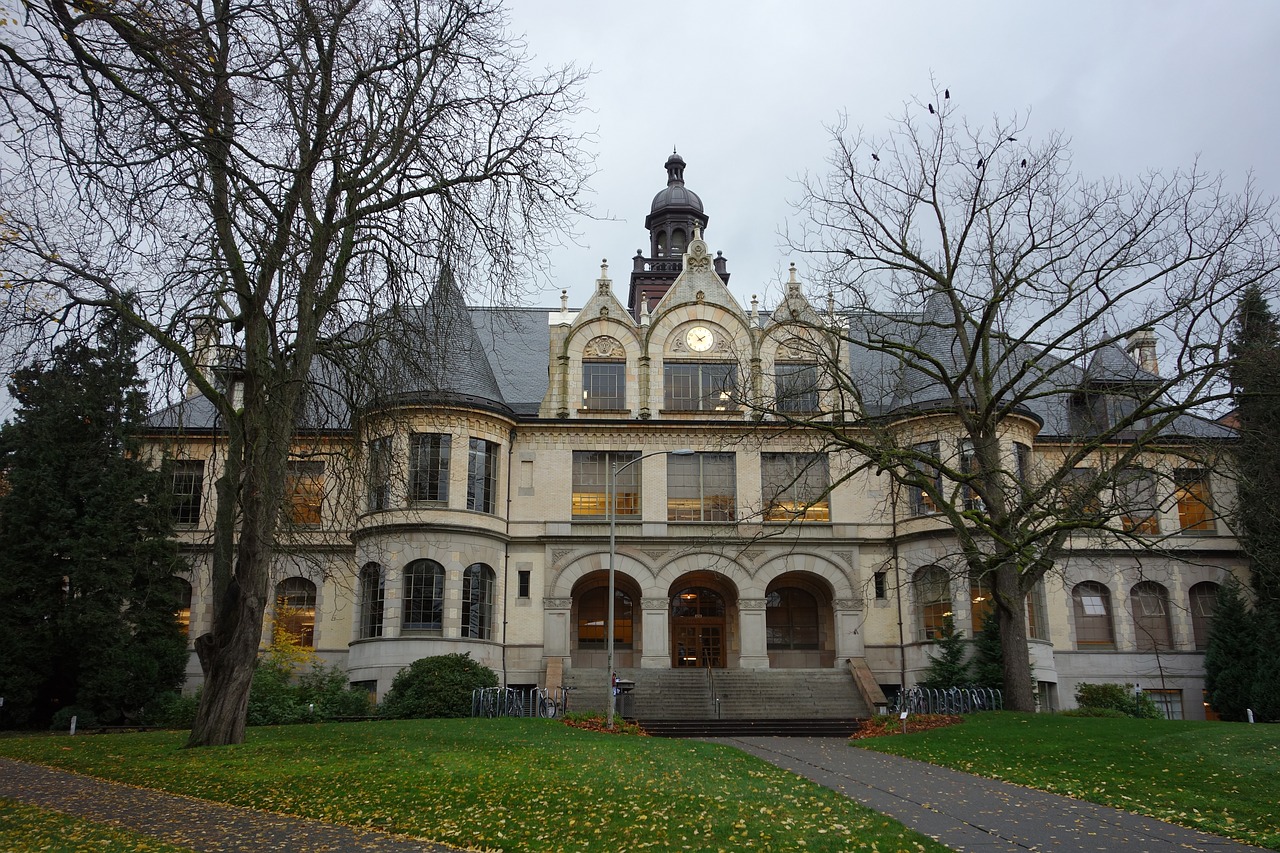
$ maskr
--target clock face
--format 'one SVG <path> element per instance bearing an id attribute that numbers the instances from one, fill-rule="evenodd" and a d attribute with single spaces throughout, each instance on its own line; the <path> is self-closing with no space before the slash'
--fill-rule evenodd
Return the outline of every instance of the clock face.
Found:
<path id="1" fill-rule="evenodd" d="M 695 326 L 686 333 L 686 343 L 690 350 L 697 352 L 705 352 L 711 348 L 714 340 L 712 332 L 707 328 L 700 326 Z"/>

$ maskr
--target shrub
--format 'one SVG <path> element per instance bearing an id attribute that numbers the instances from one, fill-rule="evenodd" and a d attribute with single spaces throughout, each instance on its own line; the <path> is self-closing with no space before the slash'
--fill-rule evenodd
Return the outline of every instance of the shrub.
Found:
<path id="1" fill-rule="evenodd" d="M 53 715 L 50 727 L 51 731 L 69 731 L 72 717 L 77 717 L 77 730 L 95 727 L 100 723 L 92 710 L 84 707 L 74 706 L 67 706 L 60 709 Z"/>
<path id="2" fill-rule="evenodd" d="M 1124 716 L 1152 719 L 1161 719 L 1165 716 L 1153 699 L 1145 693 L 1138 693 L 1135 685 L 1131 684 L 1104 683 L 1096 684 L 1082 683 L 1077 686 L 1075 697 L 1080 709 L 1110 709 Z M 1092 716 L 1111 716 L 1104 714 L 1098 714 Z"/>
<path id="3" fill-rule="evenodd" d="M 247 724 L 251 726 L 288 724 L 306 721 L 308 717 L 306 705 L 301 702 L 297 688 L 291 683 L 292 671 L 267 657 L 260 659 L 253 674 L 248 705 Z"/>
<path id="4" fill-rule="evenodd" d="M 471 659 L 470 654 L 457 653 L 420 659 L 398 673 L 384 698 L 381 708 L 382 717 L 397 718 L 464 717 L 470 716 L 472 691 L 477 688 L 498 686 L 498 678 L 492 670 Z"/>
<path id="5" fill-rule="evenodd" d="M 967 685 L 972 682 L 969 665 L 966 659 L 969 650 L 962 631 L 956 629 L 952 616 L 945 615 L 940 638 L 934 640 L 938 654 L 930 657 L 930 664 L 920 685 L 932 689 L 945 689 Z"/>
<path id="6" fill-rule="evenodd" d="M 200 694 L 184 695 L 174 691 L 157 696 L 148 704 L 142 717 L 143 724 L 178 729 L 189 729 L 193 724 Z"/>
<path id="7" fill-rule="evenodd" d="M 367 716 L 373 713 L 370 694 L 367 690 L 351 687 L 346 674 L 341 668 L 317 663 L 311 670 L 298 676 L 297 697 L 300 704 L 307 708 L 309 716 L 319 719 L 342 717 Z"/>
<path id="8" fill-rule="evenodd" d="M 1125 713 L 1113 708 L 1103 708 L 1097 707 L 1083 706 L 1078 708 L 1068 710 L 1061 712 L 1063 716 L 1091 718 L 1130 718 L 1133 713 Z"/>

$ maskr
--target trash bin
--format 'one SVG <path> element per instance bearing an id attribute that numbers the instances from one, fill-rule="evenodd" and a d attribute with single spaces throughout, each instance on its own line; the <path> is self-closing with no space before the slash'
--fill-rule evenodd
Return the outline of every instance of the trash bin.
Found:
<path id="1" fill-rule="evenodd" d="M 634 719 L 632 694 L 636 684 L 632 679 L 614 679 L 614 687 L 616 698 L 616 709 L 618 714 L 624 718 Z"/>

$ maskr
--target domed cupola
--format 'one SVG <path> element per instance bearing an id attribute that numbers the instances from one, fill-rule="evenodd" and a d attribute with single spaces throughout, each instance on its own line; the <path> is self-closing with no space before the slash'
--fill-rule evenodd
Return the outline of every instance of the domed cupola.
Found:
<path id="1" fill-rule="evenodd" d="M 685 160 L 673 150 L 666 162 L 667 186 L 655 195 L 644 224 L 650 235 L 650 251 L 647 257 L 639 250 L 634 258 L 628 302 L 628 308 L 637 321 L 641 313 L 641 302 L 655 305 L 681 272 L 683 254 L 697 231 L 705 230 L 709 220 L 699 196 L 684 185 Z M 729 274 L 725 270 L 723 257 L 717 257 L 716 271 L 727 284 Z"/>

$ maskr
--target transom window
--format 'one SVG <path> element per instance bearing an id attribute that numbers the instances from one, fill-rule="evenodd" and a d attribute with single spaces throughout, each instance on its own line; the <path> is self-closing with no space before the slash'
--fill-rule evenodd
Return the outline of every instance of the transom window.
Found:
<path id="1" fill-rule="evenodd" d="M 730 363 L 708 362 L 693 362 L 689 363 L 665 362 L 664 367 L 664 409 L 676 411 L 728 411 L 738 408 L 733 398 L 736 390 L 736 366 Z"/>
<path id="2" fill-rule="evenodd" d="M 616 517 L 620 519 L 638 519 L 641 513 L 640 496 L 640 468 L 643 463 L 626 464 L 638 458 L 640 454 L 634 451 L 573 451 L 573 472 L 572 513 L 575 517 L 608 519 L 609 472 L 613 466 L 628 466 L 618 472 L 615 485 Z"/>
<path id="3" fill-rule="evenodd" d="M 667 455 L 667 493 L 668 521 L 730 521 L 736 519 L 736 488 L 735 455 L 731 453 L 697 453 L 689 455 Z"/>
<path id="4" fill-rule="evenodd" d="M 199 522 L 202 503 L 204 462 L 200 460 L 186 460 L 173 462 L 172 487 L 172 514 L 175 525 L 185 527 L 196 526 Z"/>
<path id="5" fill-rule="evenodd" d="M 442 566 L 431 560 L 418 560 L 408 565 L 404 571 L 404 590 L 403 629 L 409 631 L 425 631 L 440 632 L 442 628 L 443 601 L 445 573 Z"/>
<path id="6" fill-rule="evenodd" d="M 776 402 L 777 410 L 782 413 L 797 414 L 811 413 L 819 410 L 818 375 L 817 365 L 808 363 L 780 363 L 775 366 Z"/>
<path id="7" fill-rule="evenodd" d="M 486 440 L 473 438 L 469 442 L 468 465 L 468 486 L 467 509 L 488 513 L 494 513 L 496 499 L 498 476 L 498 444 Z"/>
<path id="8" fill-rule="evenodd" d="M 621 410 L 626 408 L 625 384 L 625 361 L 583 361 L 583 409 Z"/>
<path id="9" fill-rule="evenodd" d="M 1076 631 L 1076 648 L 1098 650 L 1115 648 L 1114 628 L 1112 619 L 1111 602 L 1108 588 L 1103 584 L 1091 581 L 1087 581 L 1076 585 L 1072 591 Z"/>
<path id="10" fill-rule="evenodd" d="M 410 463 L 408 497 L 411 502 L 429 501 L 436 502 L 448 502 L 448 493 L 451 446 L 450 434 L 416 433 L 410 436 Z"/>
<path id="11" fill-rule="evenodd" d="M 762 484 L 766 505 L 764 517 L 765 521 L 805 521 L 830 522 L 828 490 L 829 486 L 828 456 L 818 453 L 763 453 L 761 457 Z"/>

